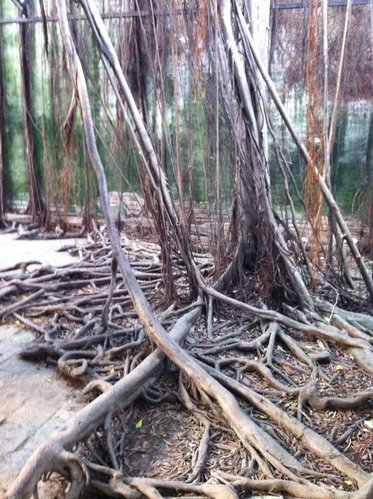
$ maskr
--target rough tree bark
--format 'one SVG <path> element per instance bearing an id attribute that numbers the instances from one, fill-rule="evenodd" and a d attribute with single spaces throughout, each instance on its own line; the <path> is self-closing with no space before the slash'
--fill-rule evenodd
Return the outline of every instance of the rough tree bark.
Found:
<path id="1" fill-rule="evenodd" d="M 0 36 L 0 227 L 5 225 L 5 218 L 4 220 L 5 212 L 4 185 L 4 168 L 5 164 L 4 151 L 4 129 L 5 97 L 4 93 L 5 91 L 3 69 L 3 32 L 1 29 Z M 2 17 L 2 7 L 0 4 L 0 17 Z"/>
<path id="2" fill-rule="evenodd" d="M 237 221 L 235 229 L 239 234 L 235 237 L 239 242 L 233 262 L 222 279 L 223 287 L 230 284 L 235 275 L 242 272 L 246 266 L 253 270 L 257 267 L 261 268 L 259 274 L 264 281 L 275 284 L 277 279 L 284 279 L 284 274 L 291 283 L 291 288 L 296 294 L 296 298 L 304 308 L 312 310 L 313 304 L 302 278 L 287 248 L 286 243 L 273 214 L 270 198 L 270 188 L 268 182 L 268 168 L 265 153 L 265 145 L 262 139 L 262 129 L 264 118 L 261 113 L 261 97 L 258 88 L 257 71 L 251 59 L 251 53 L 246 53 L 246 63 L 239 52 L 239 48 L 233 28 L 231 2 L 225 0 L 219 3 L 222 28 L 225 39 L 225 44 L 232 61 L 238 101 L 242 108 L 244 125 L 246 131 L 242 147 L 243 155 L 238 169 L 239 175 L 236 191 L 236 210 L 235 217 Z M 248 28 L 239 6 L 236 1 L 236 11 L 241 31 L 247 36 Z M 282 265 L 277 267 L 279 259 Z M 250 82 L 247 78 L 250 71 Z"/>
<path id="3" fill-rule="evenodd" d="M 8 493 L 8 497 L 26 497 L 33 493 L 42 473 L 54 469 L 64 475 L 67 473 L 63 469 L 65 462 L 64 455 L 78 439 L 82 439 L 103 422 L 110 406 L 118 412 L 128 406 L 139 396 L 145 384 L 151 380 L 161 365 L 164 357 L 159 348 L 143 361 L 137 368 L 115 385 L 74 416 L 65 427 L 59 429 L 29 459 L 26 465 Z M 201 307 L 197 305 L 194 310 L 182 318 L 176 325 L 170 333 L 170 337 L 177 342 L 181 342 L 190 329 L 191 326 L 201 312 Z M 95 386 L 93 381 L 91 385 L 86 387 L 85 392 L 91 391 Z M 70 459 L 72 467 L 75 462 L 71 454 Z"/>
<path id="4" fill-rule="evenodd" d="M 150 179 L 150 188 L 153 200 L 152 214 L 155 220 L 165 219 L 166 227 L 162 226 L 162 237 L 165 241 L 160 245 L 167 244 L 166 252 L 171 245 L 166 243 L 170 239 L 169 228 L 171 228 L 172 234 L 176 241 L 181 255 L 185 264 L 192 289 L 197 292 L 201 281 L 201 277 L 193 259 L 189 241 L 185 228 L 180 222 L 168 185 L 163 168 L 154 148 L 153 144 L 137 106 L 122 69 L 119 60 L 102 19 L 95 4 L 87 0 L 82 0 L 82 5 L 86 13 L 97 41 L 101 55 L 111 67 L 116 77 L 133 124 L 129 120 L 124 106 L 121 108 L 133 139 L 140 147 L 140 151 L 146 171 L 146 176 Z M 148 186 L 149 182 L 144 180 L 143 184 Z"/>
<path id="5" fill-rule="evenodd" d="M 325 181 L 311 160 L 305 146 L 298 136 L 290 120 L 273 82 L 268 72 L 261 62 L 250 33 L 246 29 L 245 35 L 258 68 L 266 84 L 270 94 L 281 116 L 304 160 L 307 164 L 311 164 L 315 171 L 318 182 L 325 201 L 332 215 L 336 220 L 339 227 L 342 233 L 342 238 L 345 239 L 349 247 L 363 278 L 372 302 L 373 302 L 373 280 L 353 239 L 350 231 L 332 194 Z"/>
<path id="6" fill-rule="evenodd" d="M 44 213 L 44 206 L 37 169 L 34 152 L 34 127 L 32 117 L 32 73 L 29 50 L 31 33 L 30 28 L 27 24 L 20 24 L 20 56 L 21 68 L 22 100 L 25 144 L 28 178 L 29 198 L 28 209 L 33 223 L 43 223 Z M 27 18 L 32 11 L 32 5 L 26 3 L 19 13 Z"/>
<path id="7" fill-rule="evenodd" d="M 56 0 L 62 38 L 67 57 L 79 98 L 88 153 L 97 176 L 100 191 L 101 205 L 105 215 L 114 251 L 118 260 L 118 264 L 135 309 L 148 337 L 194 382 L 196 386 L 219 404 L 229 423 L 245 444 L 253 446 L 267 458 L 273 466 L 282 469 L 286 466 L 293 470 L 308 472 L 299 462 L 251 421 L 240 407 L 235 397 L 218 382 L 208 375 L 205 370 L 169 337 L 152 310 L 141 289 L 123 251 L 110 209 L 106 180 L 102 163 L 97 150 L 85 77 L 69 29 L 65 0 Z M 49 468 L 54 453 L 53 448 L 48 442 L 47 451 L 37 453 L 33 459 L 29 460 L 17 481 L 9 492 L 10 497 L 22 497 L 34 490 L 41 474 Z M 54 465 L 60 470 L 66 466 L 70 473 L 70 478 L 72 485 L 67 497 L 74 497 L 84 484 L 84 477 L 83 470 L 66 452 L 59 449 L 59 453 L 54 459 Z"/>
<path id="8" fill-rule="evenodd" d="M 295 264 L 272 211 L 266 175 L 266 165 L 260 133 L 261 126 L 255 65 L 248 49 L 252 49 L 247 24 L 236 1 L 234 13 L 241 36 L 248 43 L 244 47 L 246 59 L 242 58 L 233 26 L 230 1 L 222 0 L 219 5 L 225 42 L 235 70 L 238 101 L 244 119 L 240 121 L 244 132 L 236 202 L 240 218 L 237 228 L 240 243 L 232 264 L 223 277 L 231 285 L 239 268 L 254 270 L 265 256 L 276 261 L 270 263 L 290 291 L 298 295 L 299 309 L 287 307 L 291 318 L 273 310 L 261 309 L 225 295 L 212 286 L 207 285 L 195 263 L 187 235 L 180 226 L 164 174 L 98 11 L 91 0 L 81 0 L 102 52 L 103 59 L 113 70 L 124 96 L 121 107 L 134 140 L 151 180 L 151 188 L 168 220 L 170 231 L 175 236 L 191 285 L 196 287 L 201 296 L 223 303 L 246 316 L 258 318 L 262 321 L 263 333 L 252 341 L 220 344 L 212 343 L 212 348 L 219 352 L 244 349 L 258 352 L 267 343 L 266 355 L 262 362 L 241 357 L 212 359 L 202 354 L 203 362 L 190 355 L 178 344 L 201 312 L 202 300 L 193 305 L 193 310 L 182 316 L 169 335 L 151 307 L 122 248 L 110 208 L 105 173 L 97 148 L 85 75 L 69 28 L 66 0 L 56 0 L 60 29 L 69 69 L 79 100 L 87 151 L 98 181 L 102 209 L 105 216 L 113 252 L 112 270 L 108 297 L 102 312 L 105 337 L 108 324 L 108 309 L 116 284 L 116 261 L 139 321 L 148 339 L 158 347 L 135 369 L 113 386 L 101 380 L 95 381 L 85 389 L 98 388 L 105 393 L 81 411 L 42 445 L 28 461 L 8 493 L 8 497 L 21 498 L 34 493 L 41 475 L 55 470 L 71 482 L 66 497 L 75 499 L 88 485 L 111 496 L 161 498 L 160 490 L 202 494 L 219 499 L 238 498 L 237 490 L 283 491 L 297 497 L 359 499 L 372 497 L 373 476 L 354 463 L 325 438 L 301 422 L 303 405 L 326 407 L 353 406 L 371 400 L 371 392 L 367 391 L 348 399 L 318 396 L 315 387 L 320 371 L 319 359 L 329 355 L 327 351 L 312 357 L 295 341 L 295 333 L 336 345 L 350 353 L 367 374 L 373 373 L 372 336 L 365 316 L 341 312 L 333 307 L 329 318 L 323 318 L 325 308 L 329 312 L 328 305 L 318 302 L 311 297 Z M 139 395 L 144 385 L 153 381 L 164 356 L 168 357 L 191 383 L 206 405 L 213 408 L 225 427 L 229 427 L 256 462 L 266 480 L 259 481 L 216 473 L 218 484 L 175 482 L 125 476 L 117 470 L 91 463 L 71 451 L 74 446 L 112 415 L 125 407 Z M 263 413 L 336 470 L 357 483 L 360 489 L 355 494 L 313 484 L 309 478 L 321 478 L 321 474 L 307 468 L 289 448 L 254 420 L 241 405 L 234 392 Z M 271 386 L 298 400 L 297 418 L 290 415 L 267 398 L 240 382 L 245 369 L 253 369 L 262 375 Z M 312 374 L 305 385 L 293 387 L 285 373 L 278 380 L 272 373 L 281 376 L 281 372 L 272 362 L 277 338 Z M 48 276 L 38 275 L 32 280 L 13 279 L 5 292 L 31 290 L 33 295 L 9 305 L 0 314 L 4 318 L 50 290 L 57 291 L 59 286 L 46 284 Z M 61 348 L 41 326 L 36 326 L 52 343 L 46 350 L 57 354 Z M 225 363 L 236 372 L 236 380 L 228 377 L 220 369 Z M 81 339 L 79 331 L 71 342 L 76 349 L 78 344 L 88 342 L 87 335 Z M 201 414 L 183 390 L 188 410 Z M 94 472 L 106 476 L 107 480 L 91 479 Z M 275 479 L 271 469 L 287 479 Z M 95 342 L 99 335 L 92 334 L 88 340 Z M 84 359 L 85 365 L 94 353 L 90 352 Z M 208 321 L 212 332 L 211 307 Z M 67 363 L 63 355 L 58 364 Z M 70 354 L 82 353 L 73 349 Z M 28 320 L 18 314 L 17 319 Z M 80 331 L 88 329 L 86 323 Z"/>

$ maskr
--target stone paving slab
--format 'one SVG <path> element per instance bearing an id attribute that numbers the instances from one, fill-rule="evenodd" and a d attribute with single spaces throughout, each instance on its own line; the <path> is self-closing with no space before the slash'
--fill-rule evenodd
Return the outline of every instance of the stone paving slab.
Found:
<path id="1" fill-rule="evenodd" d="M 72 388 L 52 369 L 39 364 L 29 363 L 18 358 L 17 354 L 25 346 L 34 340 L 34 335 L 14 325 L 2 325 L 0 329 L 0 497 L 4 497 L 6 490 L 33 451 L 57 428 L 70 418 L 83 405 L 80 392 Z"/>
<path id="2" fill-rule="evenodd" d="M 84 405 L 80 392 L 69 386 L 66 381 L 60 378 L 55 369 L 21 360 L 17 355 L 24 346 L 34 341 L 34 335 L 19 324 L 12 325 L 0 325 L 0 498 L 5 497 L 5 492 L 31 454 L 55 429 L 59 427 Z M 20 262 L 36 261 L 43 265 L 64 266 L 79 260 L 66 252 L 57 252 L 61 247 L 74 244 L 78 247 L 84 243 L 84 239 L 28 240 L 17 240 L 17 234 L 0 234 L 0 269 L 8 268 Z"/>
<path id="3" fill-rule="evenodd" d="M 78 258 L 72 256 L 67 252 L 63 251 L 61 252 L 57 251 L 63 246 L 74 245 L 78 247 L 85 242 L 85 239 L 75 239 L 71 238 L 67 239 L 35 240 L 27 240 L 17 239 L 17 234 L 0 234 L 0 268 L 10 267 L 20 262 L 33 261 L 38 261 L 45 265 L 62 266 L 70 264 L 78 260 Z"/>

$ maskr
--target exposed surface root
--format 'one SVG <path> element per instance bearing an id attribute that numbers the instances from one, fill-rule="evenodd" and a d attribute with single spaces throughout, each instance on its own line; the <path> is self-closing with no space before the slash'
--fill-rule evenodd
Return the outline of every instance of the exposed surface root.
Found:
<path id="1" fill-rule="evenodd" d="M 88 248 L 82 262 L 62 270 L 36 268 L 17 276 L 17 286 L 8 291 L 18 269 L 5 270 L 1 275 L 8 299 L 0 314 L 21 321 L 36 332 L 40 340 L 36 346 L 21 353 L 24 359 L 55 363 L 62 375 L 86 385 L 84 392 L 91 395 L 102 394 L 53 436 L 32 456 L 9 493 L 10 497 L 22 497 L 32 493 L 43 473 L 55 471 L 70 481 L 65 497 L 77 497 L 77 491 L 87 490 L 124 497 L 160 497 L 171 494 L 217 497 L 239 497 L 249 491 L 286 494 L 297 497 L 369 497 L 373 445 L 371 416 L 373 385 L 367 363 L 360 364 L 351 349 L 372 357 L 371 341 L 365 330 L 357 328 L 363 317 L 354 316 L 352 325 L 347 316 L 332 327 L 317 316 L 317 325 L 290 318 L 277 312 L 254 307 L 211 290 L 211 294 L 224 304 L 211 310 L 205 321 L 198 318 L 202 305 L 163 307 L 162 288 L 155 257 L 158 247 L 141 243 L 132 254 L 133 264 L 140 274 L 143 288 L 158 311 L 158 317 L 164 327 L 173 328 L 171 334 L 178 342 L 184 336 L 189 367 L 197 358 L 207 376 L 211 375 L 219 384 L 214 388 L 209 378 L 188 368 L 177 384 L 178 372 L 173 364 L 163 362 L 163 355 L 152 347 L 136 314 L 126 301 L 126 290 L 111 264 L 112 254 L 108 246 L 97 243 Z M 131 406 L 134 400 L 143 398 L 141 405 Z M 36 287 L 42 285 L 46 289 L 42 294 Z M 146 247 L 146 257 L 141 256 L 142 247 Z M 180 273 L 180 289 L 184 288 Z"/>

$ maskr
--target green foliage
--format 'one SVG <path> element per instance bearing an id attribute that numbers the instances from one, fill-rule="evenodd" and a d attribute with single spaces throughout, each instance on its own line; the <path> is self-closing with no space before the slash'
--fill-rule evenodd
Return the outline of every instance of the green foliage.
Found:
<path id="1" fill-rule="evenodd" d="M 370 102 L 361 101 L 342 104 L 338 117 L 334 145 L 332 153 L 332 187 L 335 197 L 343 212 L 350 214 L 352 210 L 356 194 L 361 190 L 369 190 L 370 161 L 369 157 L 371 130 L 372 126 L 370 122 L 373 109 Z M 298 190 L 302 193 L 305 179 L 305 166 L 290 136 L 285 127 L 279 120 L 276 110 L 271 106 L 271 114 L 281 146 L 284 152 L 297 185 Z M 285 101 L 290 117 L 300 136 L 304 138 L 305 128 L 305 112 L 306 108 L 304 96 L 290 93 Z M 269 158 L 274 202 L 279 205 L 284 205 L 285 199 L 282 184 L 282 177 L 277 167 L 273 149 L 270 142 Z M 289 182 L 290 191 L 296 207 L 300 209 L 300 204 L 296 196 L 293 184 Z"/>
<path id="2" fill-rule="evenodd" d="M 86 170 L 88 163 L 84 147 L 84 140 L 79 109 L 75 108 L 70 145 L 67 152 L 66 119 L 68 115 L 73 92 L 70 76 L 66 71 L 57 24 L 51 23 L 49 27 L 49 54 L 45 53 L 42 24 L 30 25 L 34 33 L 35 47 L 30 46 L 33 102 L 32 115 L 35 139 L 34 154 L 39 182 L 45 194 L 50 193 L 50 202 L 56 204 L 64 202 L 72 210 L 83 203 L 86 190 Z M 206 95 L 206 89 L 214 87 L 213 82 L 208 82 L 203 90 L 191 83 L 187 65 L 179 67 L 176 75 L 166 63 L 164 87 L 165 110 L 163 118 L 158 117 L 157 98 L 151 76 L 147 74 L 146 89 L 147 124 L 166 171 L 172 192 L 176 195 L 175 169 L 176 165 L 176 115 L 173 82 L 176 76 L 178 87 L 178 109 L 180 160 L 183 176 L 184 200 L 189 196 L 190 175 L 192 171 L 192 194 L 195 201 L 214 204 L 216 162 L 213 96 Z M 106 170 L 109 190 L 122 191 L 140 191 L 138 173 L 139 159 L 117 106 L 114 94 L 105 76 L 88 23 L 77 22 L 79 52 L 87 76 L 98 145 Z M 372 153 L 372 140 L 368 141 L 372 107 L 368 102 L 352 102 L 341 107 L 333 153 L 332 184 L 336 197 L 344 211 L 350 212 L 357 190 L 361 189 L 364 194 L 371 179 L 369 169 Z M 9 198 L 23 197 L 27 190 L 27 174 L 22 111 L 19 51 L 19 27 L 15 25 L 1 26 L 4 42 L 4 81 L 6 105 L 5 140 L 5 187 Z M 228 131 L 224 127 L 224 120 L 219 121 L 219 145 L 222 199 L 227 206 L 231 202 L 234 168 L 231 163 Z M 299 191 L 303 190 L 305 167 L 288 133 L 277 117 L 277 111 L 270 109 L 279 142 L 288 160 Z M 286 105 L 300 135 L 304 137 L 305 127 L 305 96 L 294 91 L 286 96 Z M 276 166 L 272 148 L 270 143 L 269 157 L 274 204 L 285 204 L 281 176 Z M 17 16 L 17 10 L 11 0 L 4 0 L 2 7 L 4 16 Z M 93 201 L 98 193 L 91 175 L 90 188 Z M 121 36 L 113 30 L 111 34 L 115 43 L 119 43 Z M 290 188 L 296 207 L 300 206 L 291 183 Z M 201 80 L 212 77 L 202 73 Z"/>
<path id="3" fill-rule="evenodd" d="M 18 27 L 14 25 L 2 27 L 3 43 L 3 69 L 5 104 L 4 142 L 5 156 L 9 168 L 5 168 L 5 191 L 9 199 L 18 194 L 27 192 L 27 176 L 23 128 L 22 104 L 20 88 L 21 88 L 20 67 L 18 45 Z M 6 3 L 2 6 L 4 15 L 10 15 Z"/>

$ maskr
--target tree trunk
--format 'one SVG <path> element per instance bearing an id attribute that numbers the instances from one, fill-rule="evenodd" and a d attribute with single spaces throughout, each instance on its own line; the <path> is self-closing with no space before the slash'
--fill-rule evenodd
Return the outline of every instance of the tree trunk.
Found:
<path id="1" fill-rule="evenodd" d="M 236 1 L 233 17 L 229 0 L 210 3 L 220 8 L 220 20 L 226 46 L 216 41 L 216 51 L 221 50 L 220 75 L 225 84 L 215 81 L 216 100 L 219 87 L 225 88 L 226 122 L 232 124 L 233 158 L 236 175 L 234 210 L 235 256 L 225 275 L 226 287 L 231 291 L 234 278 L 252 284 L 252 272 L 258 278 L 255 282 L 271 292 L 281 289 L 301 307 L 283 306 L 295 319 L 273 310 L 247 303 L 223 294 L 203 279 L 191 252 L 190 237 L 181 227 L 162 167 L 123 73 L 101 17 L 93 0 L 82 0 L 97 40 L 105 69 L 112 68 L 123 94 L 116 93 L 121 112 L 143 165 L 143 179 L 147 175 L 148 195 L 156 198 L 161 216 L 165 218 L 167 231 L 158 235 L 174 240 L 185 262 L 180 268 L 210 305 L 206 329 L 201 321 L 198 326 L 198 344 L 193 342 L 191 326 L 203 310 L 201 299 L 191 305 L 192 311 L 178 310 L 184 314 L 168 334 L 163 321 L 170 318 L 169 309 L 156 314 L 139 283 L 122 245 L 110 207 L 104 166 L 98 151 L 86 78 L 69 25 L 66 0 L 55 0 L 66 61 L 79 102 L 87 153 L 97 179 L 111 247 L 106 247 L 108 258 L 94 248 L 94 262 L 88 259 L 60 273 L 50 272 L 58 282 L 49 280 L 48 268 L 34 278 L 21 269 L 7 269 L 8 284 L 3 288 L 3 295 L 19 292 L 20 301 L 14 301 L 0 312 L 2 318 L 42 296 L 55 298 L 54 305 L 61 306 L 57 300 L 69 300 L 70 284 L 74 284 L 74 275 L 84 275 L 83 286 L 94 286 L 101 278 L 91 281 L 90 276 L 98 271 L 107 284 L 107 266 L 111 271 L 108 297 L 103 309 L 93 294 L 73 302 L 73 331 L 66 325 L 60 337 L 55 330 L 57 319 L 53 316 L 54 330 L 29 321 L 49 342 L 44 351 L 57 353 L 59 367 L 69 359 L 84 360 L 99 378 L 86 388 L 101 387 L 104 393 L 72 418 L 40 446 L 29 459 L 8 494 L 17 499 L 33 493 L 42 475 L 54 470 L 70 480 L 67 499 L 78 498 L 90 487 L 112 496 L 138 499 L 143 496 L 154 499 L 169 491 L 203 494 L 216 499 L 235 499 L 247 489 L 265 492 L 282 491 L 296 497 L 326 499 L 371 498 L 373 478 L 328 440 L 308 427 L 312 414 L 303 411 L 303 405 L 346 408 L 371 399 L 371 390 L 350 398 L 317 396 L 315 385 L 324 375 L 322 361 L 330 361 L 329 349 L 337 343 L 335 363 L 342 348 L 362 367 L 364 383 L 373 370 L 372 338 L 361 314 L 343 315 L 335 305 L 319 303 L 309 295 L 271 206 L 266 160 L 261 133 L 264 117 L 247 22 Z M 244 451 L 244 463 L 255 464 L 256 469 L 240 468 L 240 476 L 230 477 L 219 469 L 205 471 L 224 485 L 201 484 L 200 476 L 192 483 L 128 477 L 121 472 L 114 448 L 124 444 L 124 436 L 109 445 L 112 417 L 131 403 L 155 377 L 165 355 L 180 371 L 179 394 L 185 405 L 200 421 L 207 421 L 200 447 L 207 453 L 210 426 L 216 425 L 216 435 L 222 429 L 232 443 Z M 122 308 L 131 301 L 134 309 L 125 313 L 131 323 L 133 314 L 139 319 L 134 325 L 147 340 L 131 358 L 137 360 L 144 352 L 147 358 L 136 367 L 129 365 L 132 352 L 113 363 L 112 350 L 131 351 L 135 347 L 119 334 L 108 348 L 109 337 L 108 318 L 123 325 Z M 235 320 L 227 335 L 214 335 L 212 301 L 220 301 L 227 310 L 226 316 Z M 99 425 L 104 425 L 101 434 L 106 434 L 108 451 L 100 465 L 85 450 Z M 112 387 L 101 374 L 101 367 L 117 365 L 117 373 L 126 375 Z M 252 390 L 244 371 L 254 369 L 277 393 L 263 388 L 255 378 Z M 313 454 L 321 459 L 321 474 L 306 467 Z M 342 473 L 334 478 L 337 486 L 348 485 L 346 492 L 330 485 L 332 478 L 328 465 Z M 189 331 L 190 335 L 190 353 L 178 343 Z M 88 329 L 86 310 L 91 315 L 103 315 Z M 190 384 L 196 402 L 188 398 L 185 380 Z M 349 491 L 354 480 L 362 488 L 355 493 Z M 233 64 L 235 79 L 227 70 L 229 57 Z M 241 477 L 247 471 L 255 473 L 258 479 Z M 288 359 L 296 361 L 296 375 L 289 374 L 293 365 Z M 317 347 L 320 341 L 327 344 L 321 353 Z M 124 281 L 117 282 L 117 265 Z M 115 289 L 118 302 L 110 306 Z M 80 317 L 83 325 L 76 333 L 75 328 Z M 33 293 L 25 299 L 23 292 L 30 289 Z M 26 316 L 17 314 L 17 318 L 27 322 Z M 320 479 L 321 486 L 313 484 L 311 480 Z M 10 280 L 10 272 L 21 278 Z M 149 355 L 152 344 L 158 348 Z M 68 321 L 68 314 L 64 314 L 64 326 Z M 245 327 L 254 318 L 254 326 Z M 308 422 L 301 422 L 303 412 Z M 275 479 L 279 474 L 288 480 Z M 113 83 L 113 72 L 107 72 Z"/>
<path id="2" fill-rule="evenodd" d="M 371 111 L 369 126 L 368 139 L 366 158 L 366 164 L 368 184 L 369 213 L 368 218 L 368 233 L 367 252 L 372 259 L 373 255 L 373 111 Z"/>
<path id="3" fill-rule="evenodd" d="M 220 3 L 220 11 L 225 44 L 232 60 L 238 102 L 241 104 L 244 134 L 240 146 L 241 155 L 238 159 L 238 176 L 236 180 L 235 199 L 235 238 L 238 242 L 234 259 L 231 266 L 220 281 L 219 289 L 229 284 L 232 278 L 235 279 L 247 269 L 258 274 L 262 282 L 267 284 L 267 289 L 263 288 L 264 293 L 275 295 L 281 289 L 287 289 L 295 301 L 299 300 L 304 308 L 313 309 L 312 303 L 305 285 L 300 274 L 290 256 L 285 242 L 272 211 L 268 178 L 268 167 L 265 155 L 265 150 L 261 133 L 264 119 L 260 111 L 262 107 L 256 68 L 249 47 L 245 48 L 245 62 L 241 57 L 232 24 L 231 2 L 225 0 Z M 245 37 L 249 36 L 248 26 L 236 1 L 236 12 L 241 33 Z M 284 300 L 282 295 L 275 297 L 280 301 Z M 241 114 L 237 108 L 236 113 Z"/>
<path id="4" fill-rule="evenodd" d="M 190 246 L 189 237 L 179 219 L 169 188 L 163 167 L 157 155 L 151 139 L 134 99 L 105 26 L 95 5 L 87 0 L 82 0 L 82 4 L 87 14 L 99 45 L 104 64 L 110 65 L 117 79 L 127 105 L 127 109 L 122 104 L 122 111 L 131 136 L 138 148 L 144 169 L 142 173 L 143 177 L 142 183 L 148 187 L 145 194 L 150 197 L 149 202 L 154 221 L 158 224 L 158 229 L 161 236 L 161 249 L 163 249 L 163 258 L 167 265 L 165 276 L 165 284 L 173 290 L 172 271 L 170 263 L 170 253 L 174 240 L 186 266 L 190 284 L 193 291 L 197 292 L 202 278 L 195 264 Z"/>
<path id="5" fill-rule="evenodd" d="M 315 171 L 317 181 L 325 201 L 329 209 L 333 214 L 355 261 L 359 269 L 366 286 L 369 296 L 373 303 L 373 280 L 353 239 L 350 231 L 332 194 L 316 166 L 311 160 L 306 148 L 298 136 L 294 128 L 284 107 L 273 82 L 266 69 L 261 62 L 259 55 L 256 50 L 251 35 L 247 31 L 246 37 L 250 47 L 253 57 L 262 76 L 266 84 L 270 94 L 281 116 L 304 160 L 306 164 L 310 164 Z"/>
<path id="6" fill-rule="evenodd" d="M 41 192 L 40 177 L 35 159 L 34 148 L 34 129 L 32 117 L 33 112 L 32 99 L 32 71 L 30 61 L 31 32 L 29 25 L 23 22 L 20 26 L 20 50 L 21 72 L 22 96 L 24 131 L 28 177 L 29 197 L 28 211 L 30 214 L 33 223 L 42 223 L 44 216 L 44 205 Z M 32 13 L 32 5 L 27 5 L 21 10 L 21 15 L 27 17 Z"/>
<path id="7" fill-rule="evenodd" d="M 5 89 L 4 85 L 3 64 L 3 30 L 0 30 L 0 227 L 5 226 L 5 203 L 4 180 L 5 159 L 4 154 L 4 137 L 5 115 L 5 94 L 4 96 Z M 0 5 L 0 19 L 2 16 L 2 5 Z"/>

